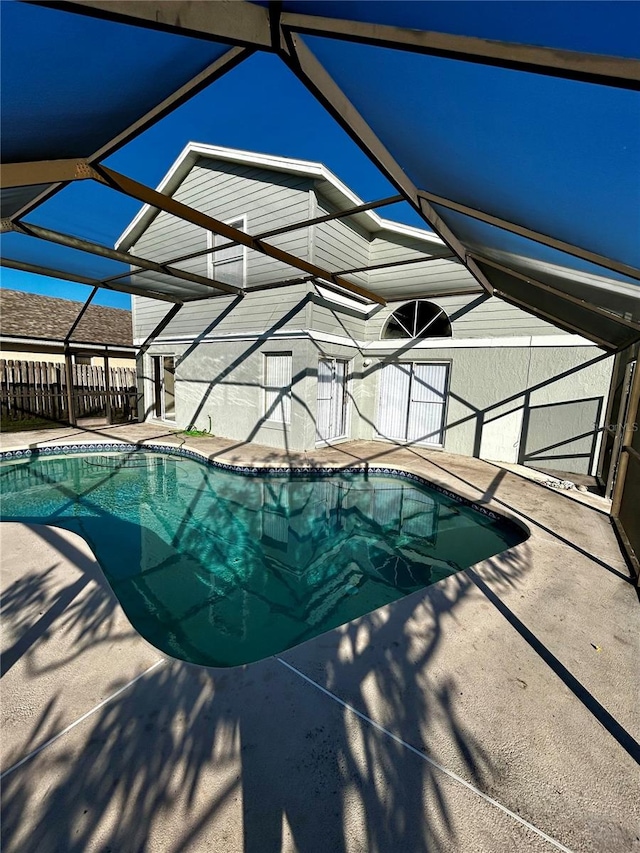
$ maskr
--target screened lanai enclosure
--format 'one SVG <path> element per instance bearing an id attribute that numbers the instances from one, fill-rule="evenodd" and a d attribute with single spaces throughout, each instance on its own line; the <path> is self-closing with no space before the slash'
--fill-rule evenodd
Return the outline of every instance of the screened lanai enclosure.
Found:
<path id="1" fill-rule="evenodd" d="M 193 270 L 193 255 L 151 257 L 112 247 L 140 204 L 217 236 L 200 254 L 223 257 L 239 247 L 279 262 L 281 275 L 271 289 L 307 280 L 371 306 L 424 297 L 418 277 L 402 287 L 381 275 L 364 287 L 357 268 L 337 270 L 283 248 L 282 234 L 404 203 L 434 235 L 434 251 L 406 265 L 446 258 L 458 263 L 485 292 L 586 339 L 616 357 L 599 472 L 613 492 L 612 518 L 632 562 L 639 553 L 640 439 L 636 425 L 640 387 L 640 370 L 634 369 L 640 335 L 640 8 L 636 3 L 580 3 L 578 27 L 572 3 L 519 3 L 516 15 L 510 3 L 216 2 L 86 0 L 82 2 L 4 3 L 2 10 L 2 264 L 6 268 L 147 297 L 167 303 L 166 323 L 190 302 L 247 295 L 244 286 L 215 278 L 219 264 L 209 264 L 207 276 Z M 150 128 L 258 52 L 273 54 L 302 83 L 386 177 L 396 193 L 252 234 L 171 197 L 171 186 L 152 187 L 112 162 Z M 339 413 L 325 409 L 326 430 L 339 430 Z M 116 198 L 131 202 L 119 220 Z M 430 319 L 396 316 L 404 325 Z M 158 156 L 157 141 L 149 140 L 148 156 Z M 257 81 L 253 97 L 269 98 Z"/>

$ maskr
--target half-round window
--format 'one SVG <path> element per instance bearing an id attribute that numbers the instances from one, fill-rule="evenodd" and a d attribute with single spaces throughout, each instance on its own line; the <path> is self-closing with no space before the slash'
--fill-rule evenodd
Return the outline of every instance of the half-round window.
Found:
<path id="1" fill-rule="evenodd" d="M 397 339 L 443 337 L 451 337 L 451 325 L 448 317 L 444 310 L 435 304 L 426 300 L 414 300 L 403 305 L 390 316 L 382 331 L 381 339 Z"/>

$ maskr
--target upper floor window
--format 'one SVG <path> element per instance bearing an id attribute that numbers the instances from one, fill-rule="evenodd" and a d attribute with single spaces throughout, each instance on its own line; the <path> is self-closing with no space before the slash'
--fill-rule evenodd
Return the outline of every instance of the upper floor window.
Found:
<path id="1" fill-rule="evenodd" d="M 208 273 L 209 277 L 224 283 L 244 288 L 246 276 L 246 247 L 238 244 L 229 245 L 229 239 L 224 236 L 208 232 L 208 248 L 222 246 L 226 247 L 208 255 Z M 246 231 L 246 218 L 242 216 L 225 223 L 238 230 Z"/>
<path id="2" fill-rule="evenodd" d="M 448 317 L 444 310 L 435 304 L 426 300 L 414 300 L 406 303 L 393 312 L 383 328 L 381 338 L 388 339 L 425 338 L 436 337 L 451 337 L 451 325 Z"/>

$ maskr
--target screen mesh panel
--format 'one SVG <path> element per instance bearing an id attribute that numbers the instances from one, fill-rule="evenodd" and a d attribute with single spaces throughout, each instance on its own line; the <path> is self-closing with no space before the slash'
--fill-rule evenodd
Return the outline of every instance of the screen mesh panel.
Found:
<path id="1" fill-rule="evenodd" d="M 529 73 L 341 41 L 305 36 L 304 40 L 417 188 L 433 193 L 599 253 L 640 267 L 640 93 Z"/>
<path id="2" fill-rule="evenodd" d="M 319 16 L 423 30 L 570 50 L 628 57 L 640 57 L 640 49 L 637 34 L 640 29 L 640 10 L 635 3 L 605 2 L 581 3 L 578 23 L 575 3 L 558 1 L 551 3 L 520 1 L 515 14 L 513 4 L 477 1 L 467 2 L 435 2 L 421 3 L 414 0 L 395 0 L 391 3 L 353 0 L 347 3 L 304 1 L 282 3 L 284 10 L 301 14 Z"/>
<path id="3" fill-rule="evenodd" d="M 609 318 L 601 314 L 592 312 L 587 305 L 582 306 L 545 291 L 501 271 L 496 270 L 486 265 L 480 264 L 481 269 L 487 274 L 494 286 L 508 297 L 512 297 L 518 301 L 521 307 L 530 306 L 535 314 L 536 310 L 544 312 L 544 318 L 552 322 L 557 321 L 557 325 L 569 332 L 581 333 L 593 340 L 605 343 L 611 348 L 621 348 L 627 346 L 639 338 L 639 334 L 636 330 L 619 324 L 613 315 Z"/>
<path id="4" fill-rule="evenodd" d="M 0 190 L 0 218 L 10 217 L 22 209 L 26 204 L 39 196 L 50 184 L 40 184 L 22 187 L 5 187 Z"/>
<path id="5" fill-rule="evenodd" d="M 23 162 L 88 156 L 130 125 L 227 51 L 230 46 L 20 3 L 4 3 L 2 9 L 2 40 L 0 45 L 3 97 L 3 161 Z"/>
<path id="6" fill-rule="evenodd" d="M 0 235 L 1 250 L 3 258 L 34 264 L 43 267 L 65 271 L 95 279 L 100 279 L 118 275 L 129 271 L 129 265 L 96 255 L 14 232 L 10 232 Z"/>

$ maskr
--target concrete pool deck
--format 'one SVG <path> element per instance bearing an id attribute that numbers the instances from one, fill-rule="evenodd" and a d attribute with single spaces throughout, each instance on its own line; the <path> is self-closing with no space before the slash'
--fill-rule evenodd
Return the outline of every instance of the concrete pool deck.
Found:
<path id="1" fill-rule="evenodd" d="M 400 449 L 373 442 L 351 442 L 309 454 L 293 454 L 211 438 L 186 437 L 149 424 L 79 430 L 66 429 L 3 435 L 0 448 L 111 440 L 186 445 L 213 458 L 238 464 L 350 464 L 361 461 L 409 469 L 479 502 L 521 518 L 532 532 L 526 543 L 274 658 L 236 669 L 211 670 L 168 659 L 139 636 L 129 624 L 83 539 L 54 527 L 2 524 L 3 722 L 3 850 L 9 853 L 115 851 L 250 853 L 424 853 L 436 851 L 640 851 L 638 800 L 640 607 L 607 514 L 487 462 L 424 449 Z"/>

